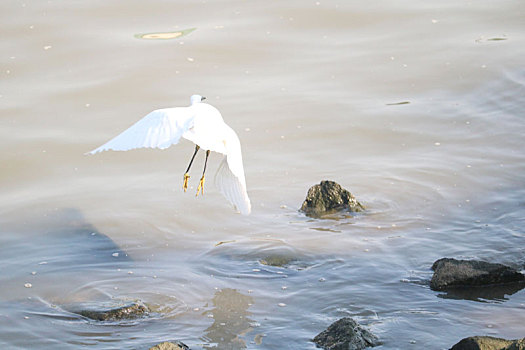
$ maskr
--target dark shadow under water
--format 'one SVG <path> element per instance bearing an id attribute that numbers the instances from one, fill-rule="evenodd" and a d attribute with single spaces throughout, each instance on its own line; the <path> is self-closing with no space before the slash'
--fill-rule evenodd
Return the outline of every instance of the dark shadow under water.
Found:
<path id="1" fill-rule="evenodd" d="M 483 302 L 502 302 L 508 300 L 508 297 L 516 293 L 525 288 L 525 283 L 509 283 L 509 284 L 485 286 L 483 287 L 455 288 L 449 289 L 444 293 L 438 294 L 438 297 L 445 299 L 468 300 Z"/>

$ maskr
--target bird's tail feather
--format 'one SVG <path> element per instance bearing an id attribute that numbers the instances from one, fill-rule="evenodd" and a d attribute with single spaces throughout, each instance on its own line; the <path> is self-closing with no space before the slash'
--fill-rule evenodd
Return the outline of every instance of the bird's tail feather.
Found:
<path id="1" fill-rule="evenodd" d="M 218 168 L 215 178 L 215 184 L 224 197 L 239 210 L 241 214 L 246 215 L 250 214 L 251 210 L 251 204 L 246 190 L 246 186 L 244 182 L 241 182 L 239 178 L 233 174 L 229 168 L 227 161 L 227 156 L 224 156 Z"/>

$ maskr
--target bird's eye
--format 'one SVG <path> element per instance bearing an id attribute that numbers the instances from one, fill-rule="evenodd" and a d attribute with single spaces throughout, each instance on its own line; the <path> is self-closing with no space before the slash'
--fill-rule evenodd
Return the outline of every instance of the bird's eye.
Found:
<path id="1" fill-rule="evenodd" d="M 201 101 L 205 100 L 207 98 L 205 97 L 201 97 Z"/>

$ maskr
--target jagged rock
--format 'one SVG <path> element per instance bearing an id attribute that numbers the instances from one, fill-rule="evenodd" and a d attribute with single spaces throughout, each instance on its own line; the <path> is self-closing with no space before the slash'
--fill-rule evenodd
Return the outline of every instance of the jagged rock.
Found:
<path id="1" fill-rule="evenodd" d="M 378 338 L 367 330 L 362 327 L 350 317 L 345 317 L 330 325 L 327 329 L 316 336 L 313 341 L 318 346 L 326 350 L 359 350 L 380 345 Z"/>
<path id="2" fill-rule="evenodd" d="M 190 348 L 186 345 L 183 343 L 178 341 L 174 343 L 172 342 L 164 342 L 156 345 L 150 348 L 149 350 L 190 350 Z"/>
<path id="3" fill-rule="evenodd" d="M 462 339 L 462 340 L 453 346 L 450 350 L 525 350 L 525 338 L 517 340 L 506 340 L 501 338 L 497 338 L 488 336 L 475 336 Z"/>
<path id="4" fill-rule="evenodd" d="M 450 288 L 465 287 L 475 287 L 501 284 L 517 282 L 525 282 L 525 275 L 505 265 L 472 260 L 473 261 L 444 258 L 436 261 L 432 267 L 434 274 L 429 285 L 433 290 L 442 291 Z"/>
<path id="5" fill-rule="evenodd" d="M 316 217 L 335 211 L 347 210 L 353 212 L 359 212 L 365 210 L 364 206 L 360 204 L 352 194 L 335 182 L 331 181 L 321 181 L 321 183 L 313 186 L 309 189 L 306 198 L 303 203 L 300 210 L 309 216 Z"/>
<path id="6" fill-rule="evenodd" d="M 88 318 L 99 321 L 116 321 L 134 319 L 146 316 L 149 312 L 148 308 L 144 304 L 137 302 L 113 308 L 105 309 L 95 309 L 97 310 L 88 309 L 82 310 L 75 312 L 81 315 Z"/>

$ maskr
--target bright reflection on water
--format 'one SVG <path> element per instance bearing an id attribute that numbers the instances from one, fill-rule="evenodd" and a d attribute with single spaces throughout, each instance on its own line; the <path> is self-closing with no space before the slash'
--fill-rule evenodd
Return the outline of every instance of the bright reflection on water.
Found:
<path id="1" fill-rule="evenodd" d="M 73 2 L 1 2 L 0 27 L 6 39 L 0 42 L 0 239 L 0 348 L 58 348 L 143 349 L 166 340 L 180 340 L 194 349 L 315 349 L 310 339 L 340 317 L 351 316 L 381 338 L 383 349 L 449 348 L 463 337 L 481 334 L 507 338 L 523 337 L 525 290 L 516 288 L 440 293 L 429 290 L 432 262 L 443 257 L 487 260 L 523 269 L 525 265 L 525 124 L 523 116 L 525 93 L 523 6 L 521 1 L 438 2 L 401 1 L 394 4 L 332 0 L 274 2 L 177 2 L 89 1 L 89 5 Z M 182 193 L 182 176 L 194 146 L 186 141 L 165 151 L 106 152 L 92 157 L 84 155 L 155 108 L 182 105 L 196 92 L 222 111 L 225 120 L 240 136 L 253 212 L 248 218 L 234 213 L 210 181 L 221 157 L 212 154 L 205 197 L 193 197 L 204 157 L 197 156 L 189 193 Z M 364 213 L 312 219 L 297 212 L 309 187 L 325 179 L 334 180 L 349 190 L 368 208 Z M 150 312 L 139 319 L 99 322 L 78 315 L 79 308 L 123 306 L 134 301 L 145 304 Z M 190 34 L 167 40 L 136 40 L 135 33 L 181 33 L 183 28 L 199 28 Z"/>

